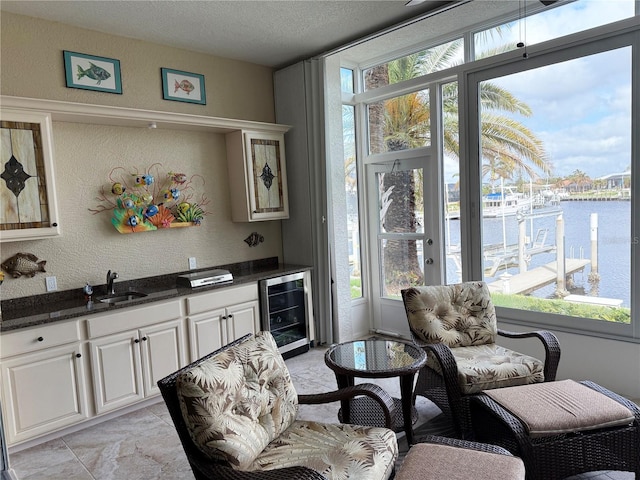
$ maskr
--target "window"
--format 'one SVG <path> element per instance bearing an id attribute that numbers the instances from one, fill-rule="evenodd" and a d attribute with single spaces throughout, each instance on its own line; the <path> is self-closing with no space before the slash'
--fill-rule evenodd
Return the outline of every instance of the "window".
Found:
<path id="1" fill-rule="evenodd" d="M 474 44 L 475 58 L 483 58 L 516 49 L 519 42 L 525 43 L 529 46 L 556 38 L 610 23 L 634 16 L 634 0 L 580 0 L 541 12 L 524 18 L 525 10 L 519 12 L 523 19 L 518 19 L 474 34 Z"/>
<path id="2" fill-rule="evenodd" d="M 347 229 L 349 260 L 351 299 L 362 298 L 362 263 L 360 233 L 359 199 L 358 194 L 358 173 L 356 155 L 355 124 L 355 107 L 351 105 L 343 105 L 342 109 L 343 129 L 343 141 L 347 214 Z"/>
<path id="3" fill-rule="evenodd" d="M 364 71 L 364 80 L 365 90 L 371 90 L 382 86 L 395 84 L 406 80 L 449 68 L 463 62 L 462 39 L 457 39 L 452 41 L 439 45 L 369 68 Z"/>
<path id="4" fill-rule="evenodd" d="M 446 260 L 445 265 L 445 276 L 447 285 L 462 282 L 461 239 L 460 225 L 461 221 L 460 198 L 460 187 L 459 176 L 460 172 L 459 147 L 459 122 L 458 99 L 458 87 L 457 82 L 448 82 L 440 86 L 441 95 L 442 133 L 441 143 L 443 147 L 443 178 L 444 210 L 443 215 L 445 223 L 444 231 Z"/>
<path id="5" fill-rule="evenodd" d="M 632 109 L 633 100 L 632 82 L 632 37 L 618 36 L 607 40 L 550 54 L 537 62 L 540 66 L 528 69 L 521 61 L 470 76 L 478 98 L 479 188 L 481 199 L 481 234 L 482 278 L 487 281 L 496 306 L 507 308 L 509 318 L 533 318 L 553 324 L 569 325 L 573 328 L 620 333 L 632 323 L 631 304 L 633 287 L 631 254 L 637 243 L 631 228 L 634 160 L 632 156 Z M 544 312 L 544 318 L 535 316 L 532 312 Z"/>
<path id="6" fill-rule="evenodd" d="M 347 68 L 341 67 L 340 70 L 341 87 L 341 91 L 347 93 L 354 93 L 354 79 L 353 70 Z"/>
<path id="7" fill-rule="evenodd" d="M 426 89 L 368 105 L 369 145 L 369 153 L 373 154 L 417 148 L 430 145 L 430 118 L 429 91 Z"/>
<path id="8" fill-rule="evenodd" d="M 482 279 L 489 283 L 502 321 L 555 326 L 570 331 L 604 333 L 614 338 L 640 338 L 640 317 L 631 303 L 638 302 L 640 256 L 637 252 L 640 225 L 635 220 L 640 203 L 638 197 L 638 98 L 638 24 L 624 19 L 634 16 L 637 3 L 631 0 L 595 1 L 564 2 L 519 21 L 468 28 L 464 36 L 450 42 L 416 47 L 416 53 L 352 71 L 358 81 L 353 99 L 357 113 L 364 112 L 366 121 L 356 127 L 365 140 L 359 144 L 366 174 L 361 189 L 367 193 L 359 218 L 367 218 L 369 274 L 373 324 L 389 332 L 401 332 L 397 324 L 384 329 L 386 319 L 403 316 L 398 291 L 409 285 Z M 531 53 L 525 61 L 520 54 L 486 58 L 514 47 L 522 39 Z M 551 279 L 536 280 L 533 287 L 518 282 L 533 277 L 540 268 L 556 272 Z M 483 61 L 463 64 L 463 51 L 472 52 Z M 389 204 L 402 207 L 403 215 L 390 213 Z M 393 257 L 416 260 L 408 266 Z M 438 221 L 439 230 L 430 224 Z"/>

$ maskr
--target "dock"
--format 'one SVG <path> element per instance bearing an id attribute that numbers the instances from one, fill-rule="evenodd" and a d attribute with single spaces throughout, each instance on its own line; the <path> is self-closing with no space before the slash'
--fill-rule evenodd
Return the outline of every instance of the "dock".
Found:
<path id="1" fill-rule="evenodd" d="M 531 270 L 511 276 L 509 280 L 509 294 L 528 294 L 542 287 L 556 282 L 557 276 L 557 262 L 555 261 Z M 569 275 L 582 270 L 591 262 L 587 259 L 571 259 L 567 258 L 565 261 L 565 275 Z M 488 284 L 490 292 L 503 293 L 503 280 L 499 279 Z"/>
<path id="2" fill-rule="evenodd" d="M 603 306 L 616 307 L 620 307 L 623 302 L 623 299 L 618 299 L 602 297 L 595 297 L 571 294 L 563 298 L 564 300 L 569 302 Z"/>

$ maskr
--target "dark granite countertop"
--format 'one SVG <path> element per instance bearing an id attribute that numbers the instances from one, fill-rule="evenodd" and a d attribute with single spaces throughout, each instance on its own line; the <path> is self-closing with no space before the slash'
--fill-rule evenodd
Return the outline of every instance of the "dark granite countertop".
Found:
<path id="1" fill-rule="evenodd" d="M 4 333 L 15 330 L 54 322 L 104 313 L 168 299 L 181 297 L 247 283 L 257 282 L 266 279 L 303 271 L 310 270 L 309 266 L 286 264 L 279 264 L 276 256 L 266 259 L 212 267 L 115 283 L 115 294 L 123 294 L 130 290 L 146 293 L 147 296 L 133 299 L 125 302 L 110 304 L 96 301 L 97 298 L 106 294 L 106 285 L 94 286 L 93 302 L 87 302 L 81 288 L 65 291 L 6 300 L 0 302 L 0 309 L 2 316 L 0 323 L 0 332 Z M 214 269 L 214 268 L 227 269 L 233 274 L 233 282 L 210 286 L 191 288 L 177 285 L 176 280 L 179 275 Z"/>

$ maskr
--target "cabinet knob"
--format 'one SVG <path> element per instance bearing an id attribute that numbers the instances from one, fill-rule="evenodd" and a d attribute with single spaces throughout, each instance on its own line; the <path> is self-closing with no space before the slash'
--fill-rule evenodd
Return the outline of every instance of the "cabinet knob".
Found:
<path id="1" fill-rule="evenodd" d="M 82 356 L 82 354 L 81 353 L 77 353 L 76 356 L 76 358 L 81 358 Z"/>
<path id="2" fill-rule="evenodd" d="M 40 342 L 44 341 L 44 338 L 41 336 L 37 338 L 37 341 Z"/>
<path id="3" fill-rule="evenodd" d="M 134 338 L 134 343 L 139 343 L 140 341 L 140 340 L 136 338 L 135 340 Z"/>
<path id="4" fill-rule="evenodd" d="M 142 338 L 143 341 L 147 341 L 147 337 L 145 336 L 143 337 Z"/>
<path id="5" fill-rule="evenodd" d="M 57 227 L 59 225 L 55 222 L 53 223 L 52 224 L 53 227 Z"/>
<path id="6" fill-rule="evenodd" d="M 229 314 L 228 317 L 228 318 L 232 319 L 230 318 L 233 318 L 233 314 Z"/>
<path id="7" fill-rule="evenodd" d="M 224 320 L 225 320 L 229 317 L 225 316 L 220 317 Z"/>

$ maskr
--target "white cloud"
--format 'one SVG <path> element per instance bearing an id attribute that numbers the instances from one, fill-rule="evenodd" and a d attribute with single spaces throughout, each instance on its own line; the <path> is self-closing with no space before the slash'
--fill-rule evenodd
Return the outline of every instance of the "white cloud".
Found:
<path id="1" fill-rule="evenodd" d="M 568 175 L 576 169 L 582 170 L 593 178 L 615 172 L 622 171 L 630 164 L 631 112 L 631 47 L 625 47 L 491 80 L 500 85 L 532 108 L 533 116 L 516 118 L 531 129 L 543 142 L 553 165 L 555 175 Z M 563 32 L 568 21 L 576 30 L 617 19 L 627 15 L 626 10 L 632 2 L 628 0 L 584 0 L 553 10 L 553 15 L 544 21 L 531 19 L 527 27 L 529 36 L 533 30 L 542 37 L 546 36 L 557 37 L 557 32 Z"/>

